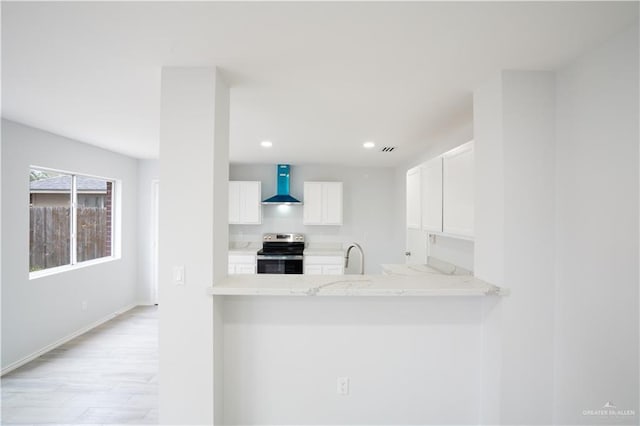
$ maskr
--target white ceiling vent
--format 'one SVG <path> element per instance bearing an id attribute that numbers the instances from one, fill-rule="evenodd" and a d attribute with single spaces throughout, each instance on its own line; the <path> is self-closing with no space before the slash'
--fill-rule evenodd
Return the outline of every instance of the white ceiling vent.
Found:
<path id="1" fill-rule="evenodd" d="M 381 152 L 391 152 L 395 150 L 397 148 L 395 147 L 386 146 L 381 149 Z"/>

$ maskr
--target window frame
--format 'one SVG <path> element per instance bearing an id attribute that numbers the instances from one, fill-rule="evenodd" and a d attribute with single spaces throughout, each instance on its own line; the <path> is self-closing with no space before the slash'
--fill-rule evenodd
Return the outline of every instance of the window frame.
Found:
<path id="1" fill-rule="evenodd" d="M 35 165 L 30 165 L 28 176 L 32 170 L 62 174 L 71 176 L 70 205 L 70 258 L 70 263 L 36 271 L 28 272 L 30 280 L 75 270 L 120 259 L 121 255 L 120 237 L 121 233 L 120 222 L 121 211 L 120 207 L 121 201 L 121 189 L 122 185 L 121 180 L 114 178 L 79 172 L 75 172 L 48 167 L 43 167 Z M 78 176 L 93 178 L 108 181 L 112 183 L 111 204 L 111 233 L 110 238 L 111 242 L 110 255 L 79 262 L 77 260 L 77 214 L 78 204 L 77 181 Z M 29 226 L 27 232 L 31 233 L 30 224 Z M 32 247 L 29 246 L 29 253 Z"/>

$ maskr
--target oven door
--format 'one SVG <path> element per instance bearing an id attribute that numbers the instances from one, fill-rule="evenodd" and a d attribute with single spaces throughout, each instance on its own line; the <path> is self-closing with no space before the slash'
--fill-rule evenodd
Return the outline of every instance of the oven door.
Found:
<path id="1" fill-rule="evenodd" d="M 257 274 L 303 274 L 303 256 L 281 255 L 259 255 L 257 258 Z"/>

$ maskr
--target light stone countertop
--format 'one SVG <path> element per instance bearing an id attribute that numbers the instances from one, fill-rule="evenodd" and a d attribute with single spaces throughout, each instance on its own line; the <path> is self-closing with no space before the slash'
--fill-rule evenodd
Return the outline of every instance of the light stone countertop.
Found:
<path id="1" fill-rule="evenodd" d="M 250 295 L 265 296 L 488 296 L 503 295 L 500 288 L 468 275 L 450 275 L 439 273 L 425 273 L 421 275 L 410 276 L 402 275 L 276 275 L 269 274 L 247 275 L 231 275 L 220 283 L 208 289 L 209 295 L 244 296 Z"/>
<path id="2" fill-rule="evenodd" d="M 383 264 L 382 269 L 384 274 L 410 276 L 419 276 L 427 274 L 462 275 L 469 276 L 472 275 L 470 271 L 445 262 L 439 261 L 437 259 L 429 258 L 429 264 Z"/>
<path id="3" fill-rule="evenodd" d="M 399 264 L 383 264 L 382 266 L 383 274 L 391 275 L 410 276 L 423 276 L 426 274 L 443 274 L 443 272 L 438 270 L 431 266 L 427 265 L 417 264 L 413 265 Z M 451 275 L 450 273 L 444 273 L 446 275 Z"/>

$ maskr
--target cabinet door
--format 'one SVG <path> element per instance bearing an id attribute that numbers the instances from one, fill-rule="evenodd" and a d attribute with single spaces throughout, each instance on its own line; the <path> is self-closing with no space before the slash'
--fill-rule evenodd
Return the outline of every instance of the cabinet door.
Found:
<path id="1" fill-rule="evenodd" d="M 443 232 L 463 236 L 473 236 L 474 228 L 474 155 L 473 144 L 468 144 L 455 151 L 450 155 L 445 156 L 443 160 L 443 213 Z"/>
<path id="2" fill-rule="evenodd" d="M 234 181 L 229 181 L 229 224 L 236 224 L 240 223 L 240 207 L 241 203 L 240 198 L 240 182 Z"/>
<path id="3" fill-rule="evenodd" d="M 240 222 L 244 224 L 262 224 L 261 190 L 261 182 L 257 181 L 247 181 L 245 182 L 240 182 Z"/>
<path id="4" fill-rule="evenodd" d="M 311 275 L 321 275 L 322 273 L 322 266 L 320 265 L 306 265 L 305 263 L 304 270 L 304 274 Z"/>
<path id="5" fill-rule="evenodd" d="M 427 264 L 427 235 L 424 231 L 416 229 L 407 229 L 406 239 L 406 259 L 405 257 L 406 264 Z"/>
<path id="6" fill-rule="evenodd" d="M 304 182 L 304 188 L 303 221 L 304 225 L 318 225 L 322 224 L 323 214 L 322 194 L 323 195 L 322 183 L 318 182 Z"/>
<path id="7" fill-rule="evenodd" d="M 427 231 L 442 232 L 442 219 L 443 221 L 442 210 L 443 183 L 442 174 L 443 170 L 442 165 L 442 158 L 436 158 L 425 163 L 422 167 L 421 175 L 422 183 L 421 187 L 422 195 L 422 229 Z"/>
<path id="8" fill-rule="evenodd" d="M 323 218 L 322 223 L 326 225 L 342 225 L 343 201 L 343 189 L 342 182 L 326 182 L 322 184 L 323 194 L 322 200 L 323 204 Z"/>
<path id="9" fill-rule="evenodd" d="M 322 268 L 322 273 L 325 275 L 342 275 L 343 273 L 343 267 L 340 265 L 323 265 Z"/>
<path id="10" fill-rule="evenodd" d="M 238 264 L 236 265 L 235 266 L 235 273 L 238 274 L 254 274 L 256 273 L 255 269 L 255 265 L 249 264 Z"/>
<path id="11" fill-rule="evenodd" d="M 416 167 L 408 171 L 406 177 L 406 226 L 410 229 L 421 229 L 421 189 L 420 191 L 421 177 L 420 168 Z"/>

